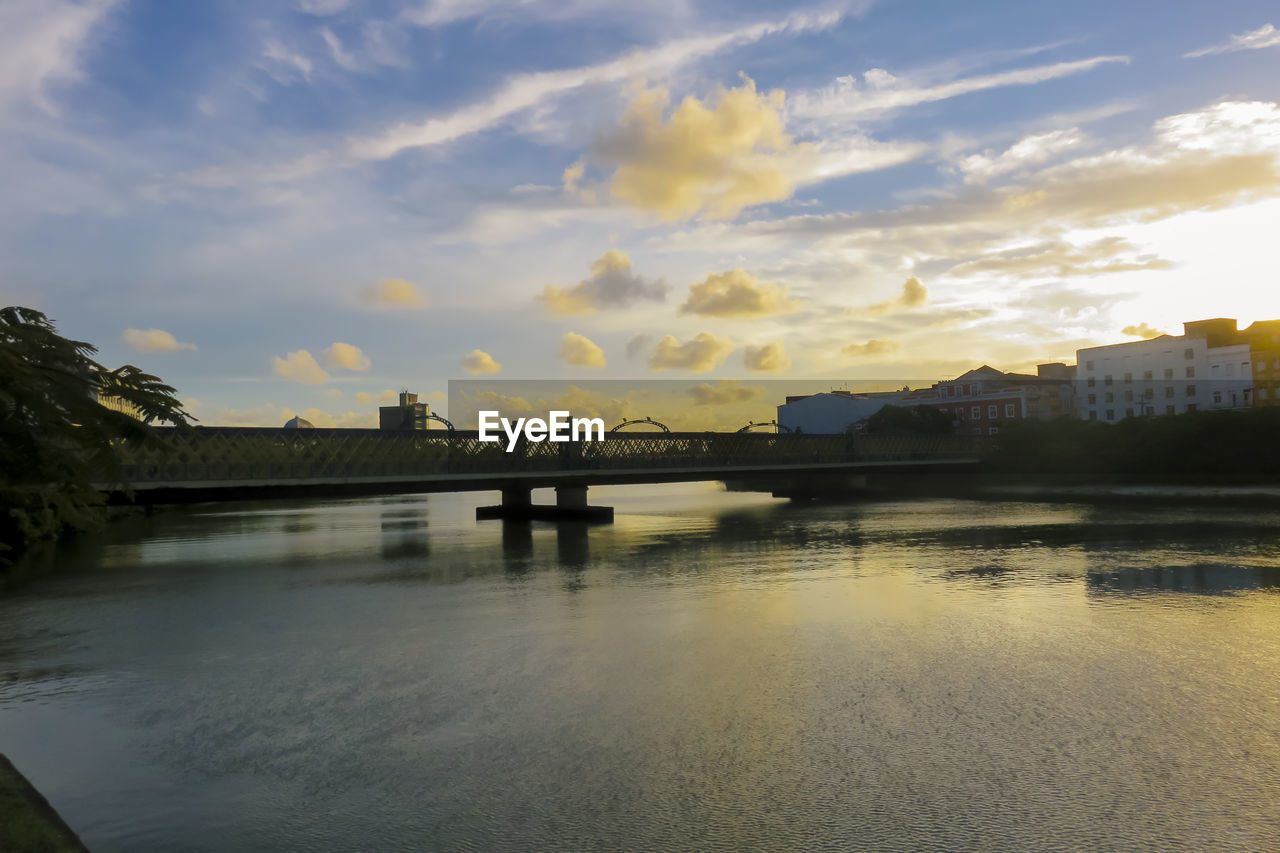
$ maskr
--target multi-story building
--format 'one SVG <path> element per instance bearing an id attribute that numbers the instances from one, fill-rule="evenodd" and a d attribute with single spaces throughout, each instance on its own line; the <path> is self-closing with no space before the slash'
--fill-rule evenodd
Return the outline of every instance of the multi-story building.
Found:
<path id="1" fill-rule="evenodd" d="M 927 388 L 886 392 L 855 393 L 839 391 L 803 396 L 788 397 L 785 404 L 778 407 L 778 422 L 784 426 L 807 433 L 842 433 L 849 425 L 866 419 L 887 405 L 908 407 L 922 405 L 937 408 L 950 415 L 957 431 L 967 434 L 997 434 L 1001 425 L 1011 420 L 1027 418 L 1047 419 L 1073 412 L 1072 388 L 1075 366 L 1056 363 L 1039 365 L 1035 374 L 1006 373 L 986 365 L 971 370 L 955 379 L 938 382 Z"/>
<path id="2" fill-rule="evenodd" d="M 1136 416 L 1183 413 L 1197 410 L 1239 408 L 1252 404 L 1252 384 L 1249 344 L 1239 340 L 1235 320 L 1221 318 L 1185 323 L 1183 336 L 1163 335 L 1147 340 L 1081 349 L 1077 351 L 1076 412 L 1083 419 L 1113 422 Z"/>
<path id="3" fill-rule="evenodd" d="M 418 402 L 418 394 L 402 390 L 399 395 L 399 405 L 379 407 L 379 428 L 383 430 L 400 431 L 425 430 L 429 428 L 429 411 L 427 403 Z"/>
<path id="4" fill-rule="evenodd" d="M 1238 335 L 1249 343 L 1251 360 L 1253 364 L 1253 405 L 1258 406 L 1273 406 L 1280 405 L 1280 320 L 1255 321 Z"/>

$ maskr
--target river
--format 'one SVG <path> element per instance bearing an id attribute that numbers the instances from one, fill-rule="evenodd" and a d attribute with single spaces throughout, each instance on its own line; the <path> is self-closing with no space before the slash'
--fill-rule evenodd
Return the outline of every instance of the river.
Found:
<path id="1" fill-rule="evenodd" d="M 409 496 L 306 503 L 213 504 L 158 514 L 59 549 L 51 571 L 0 598 L 0 745 L 94 851 L 567 850 L 1276 850 L 1280 844 L 1280 515 L 1273 508 L 1100 506 L 940 499 L 804 506 L 697 485 L 592 489 L 592 501 L 617 507 L 615 525 L 510 526 L 473 520 L 484 495 Z"/>

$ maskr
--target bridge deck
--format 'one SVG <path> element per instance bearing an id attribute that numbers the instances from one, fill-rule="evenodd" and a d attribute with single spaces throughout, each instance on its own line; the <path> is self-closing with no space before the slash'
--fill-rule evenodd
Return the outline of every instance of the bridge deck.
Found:
<path id="1" fill-rule="evenodd" d="M 475 432 L 387 432 L 375 430 L 210 428 L 158 429 L 158 441 L 126 450 L 123 475 L 142 499 L 162 502 L 273 494 L 473 491 L 498 489 L 515 484 L 530 487 L 630 484 L 814 475 L 967 466 L 978 464 L 981 447 L 970 437 L 811 436 L 738 433 L 610 433 L 603 442 L 523 443 L 508 454 L 503 443 L 480 442 Z"/>

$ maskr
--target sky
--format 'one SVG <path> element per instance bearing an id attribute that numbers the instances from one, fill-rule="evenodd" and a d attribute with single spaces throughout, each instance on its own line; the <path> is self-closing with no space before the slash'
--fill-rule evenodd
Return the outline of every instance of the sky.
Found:
<path id="1" fill-rule="evenodd" d="M 63 334 L 94 343 L 108 367 L 130 362 L 165 379 L 203 424 L 277 425 L 298 412 L 318 426 L 375 426 L 377 405 L 404 387 L 441 407 L 449 379 L 684 379 L 715 388 L 756 380 L 946 379 L 984 363 L 1012 371 L 1075 358 L 1077 348 L 1179 332 L 1184 321 L 1225 315 L 1247 322 L 1280 317 L 1274 246 L 1280 202 L 1280 10 L 1265 2 L 740 2 L 549 0 L 0 0 L 0 302 L 44 310 Z"/>

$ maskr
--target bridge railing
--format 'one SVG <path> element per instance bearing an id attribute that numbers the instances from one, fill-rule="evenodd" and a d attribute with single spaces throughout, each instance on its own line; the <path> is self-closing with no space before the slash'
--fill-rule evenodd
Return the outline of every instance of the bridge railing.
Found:
<path id="1" fill-rule="evenodd" d="M 445 475 L 495 475 L 566 471 L 615 471 L 641 469 L 724 468 L 973 458 L 983 450 L 973 436 L 862 436 L 740 433 L 611 433 L 602 442 L 522 442 L 509 454 L 505 442 L 480 442 L 477 432 L 400 432 L 350 429 L 158 428 L 156 442 L 124 450 L 124 479 L 136 485 L 193 482 L 201 483 L 403 477 L 428 478 Z"/>

